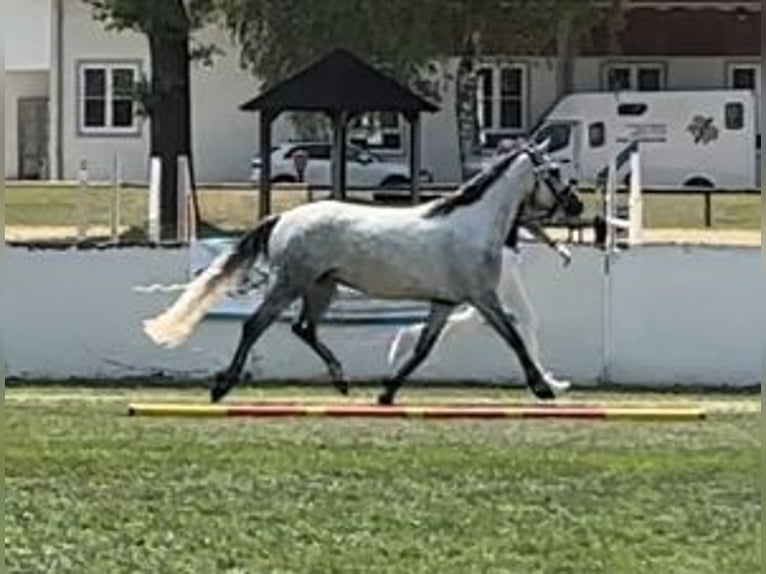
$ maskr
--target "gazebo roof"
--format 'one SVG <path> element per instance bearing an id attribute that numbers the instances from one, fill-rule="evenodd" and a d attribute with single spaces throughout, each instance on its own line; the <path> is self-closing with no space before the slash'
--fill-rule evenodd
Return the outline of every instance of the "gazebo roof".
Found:
<path id="1" fill-rule="evenodd" d="M 340 112 L 392 111 L 413 114 L 423 111 L 432 112 L 438 111 L 439 107 L 420 97 L 396 81 L 381 73 L 346 50 L 338 49 L 331 52 L 307 68 L 264 92 L 241 106 L 241 110 L 250 111 L 264 110 L 275 112 L 286 110 Z"/>

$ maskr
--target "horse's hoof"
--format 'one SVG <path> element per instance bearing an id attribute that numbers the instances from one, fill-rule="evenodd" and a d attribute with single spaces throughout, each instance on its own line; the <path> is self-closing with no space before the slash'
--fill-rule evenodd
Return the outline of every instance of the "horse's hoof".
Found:
<path id="1" fill-rule="evenodd" d="M 546 381 L 549 387 L 552 391 L 555 396 L 558 397 L 569 391 L 571 387 L 571 382 L 567 380 L 557 379 L 550 374 L 546 374 Z"/>
<path id="2" fill-rule="evenodd" d="M 385 391 L 384 393 L 380 394 L 378 398 L 378 405 L 383 406 L 389 406 L 393 405 L 394 401 L 394 395 Z"/>
<path id="3" fill-rule="evenodd" d="M 234 384 L 234 379 L 225 371 L 216 374 L 214 382 L 210 389 L 210 394 L 211 402 L 215 403 L 219 401 L 227 394 Z"/>
<path id="4" fill-rule="evenodd" d="M 335 381 L 333 383 L 335 387 L 340 394 L 344 396 L 348 396 L 350 388 L 349 382 L 345 380 L 341 380 Z"/>
<path id="5" fill-rule="evenodd" d="M 539 380 L 529 386 L 531 391 L 537 399 L 544 400 L 552 400 L 556 398 L 556 394 L 554 393 L 553 389 L 542 380 Z"/>
<path id="6" fill-rule="evenodd" d="M 210 397 L 212 403 L 216 403 L 220 401 L 228 392 L 228 388 L 217 385 L 210 388 Z"/>

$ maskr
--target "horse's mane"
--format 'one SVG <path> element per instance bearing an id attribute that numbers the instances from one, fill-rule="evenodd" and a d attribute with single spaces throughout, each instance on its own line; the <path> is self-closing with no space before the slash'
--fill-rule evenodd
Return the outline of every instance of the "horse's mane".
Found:
<path id="1" fill-rule="evenodd" d="M 460 187 L 457 191 L 435 201 L 424 214 L 425 218 L 443 217 L 450 214 L 457 208 L 475 203 L 482 197 L 488 188 L 493 185 L 524 150 L 517 149 L 512 152 L 504 155 Z"/>

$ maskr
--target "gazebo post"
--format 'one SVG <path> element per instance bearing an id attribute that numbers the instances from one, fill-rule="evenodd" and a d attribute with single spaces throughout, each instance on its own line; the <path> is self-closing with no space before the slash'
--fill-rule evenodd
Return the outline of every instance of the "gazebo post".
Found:
<path id="1" fill-rule="evenodd" d="M 421 199 L 420 192 L 420 174 L 422 162 L 421 153 L 421 124 L 419 112 L 407 114 L 407 119 L 410 124 L 410 136 L 409 141 L 410 147 L 409 154 L 412 203 L 419 204 Z"/>
<path id="2" fill-rule="evenodd" d="M 259 184 L 259 219 L 263 218 L 271 213 L 271 128 L 271 124 L 274 118 L 274 112 L 270 110 L 264 109 L 260 111 L 259 134 L 259 142 L 261 162 Z"/>
<path id="3" fill-rule="evenodd" d="M 332 167 L 332 198 L 338 200 L 346 200 L 346 127 L 348 114 L 344 109 L 330 114 L 333 126 Z"/>

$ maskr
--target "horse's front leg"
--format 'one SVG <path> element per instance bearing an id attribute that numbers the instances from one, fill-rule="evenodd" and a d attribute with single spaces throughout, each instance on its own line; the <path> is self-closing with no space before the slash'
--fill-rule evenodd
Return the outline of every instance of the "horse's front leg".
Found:
<path id="1" fill-rule="evenodd" d="M 565 381 L 558 381 L 544 371 L 539 364 L 535 357 L 531 355 L 513 320 L 506 315 L 495 292 L 489 292 L 471 301 L 488 322 L 515 352 L 525 373 L 528 387 L 538 399 L 553 399 L 568 389 L 570 385 Z"/>
<path id="2" fill-rule="evenodd" d="M 216 376 L 215 381 L 210 390 L 211 402 L 217 402 L 224 397 L 239 380 L 250 350 L 260 336 L 298 296 L 299 291 L 293 288 L 283 287 L 277 285 L 267 294 L 263 302 L 255 313 L 244 323 L 239 343 L 230 364 L 226 370 Z"/>

